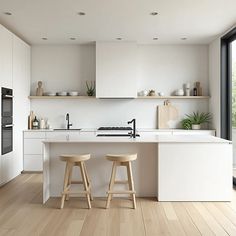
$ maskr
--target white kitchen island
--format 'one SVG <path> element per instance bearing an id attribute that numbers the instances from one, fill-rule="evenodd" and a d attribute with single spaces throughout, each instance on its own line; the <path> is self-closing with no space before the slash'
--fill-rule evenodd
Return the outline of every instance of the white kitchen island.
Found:
<path id="1" fill-rule="evenodd" d="M 198 135 L 187 136 L 183 135 L 166 135 L 162 136 L 156 135 L 152 135 L 145 137 L 139 137 L 135 139 L 124 137 L 118 137 L 110 138 L 93 136 L 76 138 L 67 141 L 63 140 L 48 139 L 43 142 L 43 204 L 51 197 L 59 197 L 62 190 L 65 164 L 58 159 L 61 154 L 86 153 L 91 153 L 91 159 L 86 162 L 87 167 L 92 183 L 92 192 L 95 197 L 106 196 L 111 170 L 111 163 L 104 158 L 107 153 L 138 153 L 138 159 L 132 163 L 135 187 L 138 196 L 156 196 L 159 201 L 231 201 L 232 179 L 232 144 L 230 141 L 206 135 L 202 136 Z M 117 179 L 126 179 L 124 170 L 121 168 L 117 173 Z M 75 168 L 73 171 L 73 178 L 79 178 L 79 171 Z"/>

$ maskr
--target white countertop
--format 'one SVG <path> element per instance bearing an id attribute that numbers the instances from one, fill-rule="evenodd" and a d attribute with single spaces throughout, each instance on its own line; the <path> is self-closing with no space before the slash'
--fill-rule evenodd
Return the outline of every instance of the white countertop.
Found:
<path id="1" fill-rule="evenodd" d="M 183 135 L 164 135 L 166 136 L 160 135 L 149 135 L 151 136 L 143 137 L 138 137 L 134 139 L 133 138 L 125 137 L 97 137 L 93 136 L 89 137 L 82 137 L 75 139 L 68 140 L 48 139 L 43 141 L 43 143 L 227 143 L 231 144 L 232 142 L 231 141 L 212 136 L 208 135 L 193 135 L 189 136 Z"/>
<path id="2" fill-rule="evenodd" d="M 81 128 L 81 130 L 68 130 L 64 129 L 60 130 L 48 129 L 38 129 L 24 130 L 24 132 L 69 132 L 67 131 L 72 132 L 118 132 L 121 130 L 99 130 L 96 128 Z M 179 131 L 188 132 L 205 131 L 216 131 L 214 130 L 195 130 L 177 129 L 164 129 L 146 128 L 137 128 L 137 132 L 170 132 Z"/>

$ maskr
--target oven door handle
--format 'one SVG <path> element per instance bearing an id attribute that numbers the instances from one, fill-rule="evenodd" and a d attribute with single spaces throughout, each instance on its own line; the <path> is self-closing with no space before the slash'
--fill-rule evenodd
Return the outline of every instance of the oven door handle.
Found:
<path id="1" fill-rule="evenodd" d="M 15 96 L 11 95 L 3 95 L 3 97 L 8 98 L 13 98 Z"/>
<path id="2" fill-rule="evenodd" d="M 8 125 L 4 125 L 1 127 L 6 128 L 13 127 L 14 125 L 15 124 L 10 124 Z"/>

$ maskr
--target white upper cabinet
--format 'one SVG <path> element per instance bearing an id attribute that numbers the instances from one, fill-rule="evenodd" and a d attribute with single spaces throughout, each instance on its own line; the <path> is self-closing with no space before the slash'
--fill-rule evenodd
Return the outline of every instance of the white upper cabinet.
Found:
<path id="1" fill-rule="evenodd" d="M 137 88 L 136 73 L 137 47 L 136 43 L 130 42 L 119 43 L 111 42 L 97 42 L 96 45 L 96 97 L 101 98 L 133 98 L 137 97 Z"/>
<path id="2" fill-rule="evenodd" d="M 0 79 L 1 87 L 13 88 L 12 87 L 12 40 L 13 34 L 1 25 L 0 26 Z"/>

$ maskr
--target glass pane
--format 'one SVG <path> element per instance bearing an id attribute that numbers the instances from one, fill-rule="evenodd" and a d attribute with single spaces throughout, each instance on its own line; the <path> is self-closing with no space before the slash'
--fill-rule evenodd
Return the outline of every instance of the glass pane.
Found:
<path id="1" fill-rule="evenodd" d="M 233 41 L 232 44 L 232 124 L 233 128 L 236 128 L 236 41 Z"/>
<path id="2" fill-rule="evenodd" d="M 232 66 L 231 64 L 232 72 L 232 133 L 233 149 L 234 165 L 236 165 L 236 39 L 234 42 L 233 40 L 231 47 L 232 51 Z M 234 176 L 236 176 L 236 173 L 234 173 Z"/>

